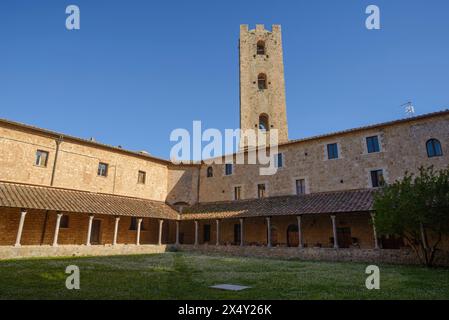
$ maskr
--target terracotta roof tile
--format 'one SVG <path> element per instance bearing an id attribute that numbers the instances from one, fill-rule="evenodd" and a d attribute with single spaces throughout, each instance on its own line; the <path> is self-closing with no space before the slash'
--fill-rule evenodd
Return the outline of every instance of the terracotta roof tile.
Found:
<path id="1" fill-rule="evenodd" d="M 286 196 L 237 201 L 208 203 L 199 204 L 183 209 L 182 220 L 203 219 L 235 218 L 248 217 L 291 215 L 320 214 L 360 212 L 365 212 L 372 211 L 374 189 L 370 189 L 319 193 L 300 196 Z"/>
<path id="2" fill-rule="evenodd" d="M 49 187 L 4 182 L 0 182 L 0 207 L 11 207 L 31 209 L 52 210 L 56 211 L 80 213 L 93 214 L 119 215 L 126 216 L 147 217 L 171 219 L 178 219 L 178 213 L 172 208 L 164 202 L 106 194 Z"/>

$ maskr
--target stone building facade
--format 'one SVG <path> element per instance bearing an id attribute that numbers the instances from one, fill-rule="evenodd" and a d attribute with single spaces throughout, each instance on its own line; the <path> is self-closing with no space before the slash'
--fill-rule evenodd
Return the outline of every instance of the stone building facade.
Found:
<path id="1" fill-rule="evenodd" d="M 260 176 L 260 164 L 192 163 L 178 165 L 142 152 L 135 152 L 7 120 L 0 120 L 0 248 L 31 246 L 69 246 L 101 245 L 105 246 L 162 244 L 219 245 L 315 248 L 390 249 L 404 247 L 404 243 L 392 236 L 379 239 L 372 224 L 372 195 L 377 188 L 401 178 L 406 171 L 416 172 L 419 167 L 432 165 L 439 169 L 449 166 L 449 110 L 298 140 L 288 140 L 281 30 L 280 26 L 273 26 L 271 32 L 258 24 L 253 31 L 243 24 L 240 30 L 240 123 L 243 130 L 255 128 L 268 134 L 275 128 L 279 133 L 278 152 L 271 155 L 278 165 L 275 175 Z M 252 147 L 242 142 L 240 152 L 248 157 Z M 446 238 L 442 247 L 449 248 L 449 243 Z"/>

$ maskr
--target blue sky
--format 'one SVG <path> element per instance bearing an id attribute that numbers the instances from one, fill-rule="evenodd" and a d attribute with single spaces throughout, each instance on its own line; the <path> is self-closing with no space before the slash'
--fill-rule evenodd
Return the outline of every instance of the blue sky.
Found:
<path id="1" fill-rule="evenodd" d="M 99 141 L 133 150 L 147 150 L 154 155 L 168 159 L 171 145 L 169 134 L 175 128 L 192 129 L 192 120 L 202 120 L 204 128 L 239 128 L 238 40 L 240 24 L 282 25 L 283 32 L 289 138 L 295 139 L 404 117 L 403 103 L 412 99 L 418 115 L 449 108 L 449 0 L 419 1 L 305 0 L 285 1 L 215 1 L 207 0 L 173 1 L 106 1 L 2 0 L 0 4 L 0 117 L 9 119 L 85 138 L 94 137 Z M 81 12 L 81 31 L 65 30 L 65 7 L 70 4 L 79 5 Z M 365 28 L 365 9 L 371 3 L 381 8 L 381 31 L 370 31 Z"/>

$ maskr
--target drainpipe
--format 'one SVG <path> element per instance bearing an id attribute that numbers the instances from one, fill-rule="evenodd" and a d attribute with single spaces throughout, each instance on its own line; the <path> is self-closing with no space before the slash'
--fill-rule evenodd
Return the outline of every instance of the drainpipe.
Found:
<path id="1" fill-rule="evenodd" d="M 198 173 L 197 186 L 197 201 L 195 202 L 199 203 L 200 201 L 200 185 L 201 169 L 201 162 L 200 165 L 198 169 Z"/>
<path id="2" fill-rule="evenodd" d="M 54 182 L 54 180 L 56 169 L 57 162 L 60 146 L 60 145 L 63 141 L 63 136 L 58 137 L 60 138 L 55 139 L 56 144 L 56 148 L 54 161 L 53 165 L 51 178 L 50 185 L 51 186 L 53 186 Z"/>
<path id="3" fill-rule="evenodd" d="M 59 136 L 55 141 L 56 145 L 54 162 L 53 164 L 51 176 L 50 186 L 54 186 L 54 181 L 56 170 L 57 161 L 60 147 L 60 145 L 63 141 L 63 136 Z M 43 225 L 43 229 L 41 235 L 40 244 L 43 245 L 45 238 L 46 231 L 48 220 L 49 211 L 47 210 L 46 209 L 45 216 Z"/>

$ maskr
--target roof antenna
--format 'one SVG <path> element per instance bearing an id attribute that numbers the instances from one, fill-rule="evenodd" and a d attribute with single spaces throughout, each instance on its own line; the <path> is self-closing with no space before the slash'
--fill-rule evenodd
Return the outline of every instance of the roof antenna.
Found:
<path id="1" fill-rule="evenodd" d="M 408 101 L 408 102 L 401 105 L 401 107 L 405 107 L 405 112 L 407 116 L 407 117 L 411 117 L 415 116 L 415 109 L 411 101 Z"/>

